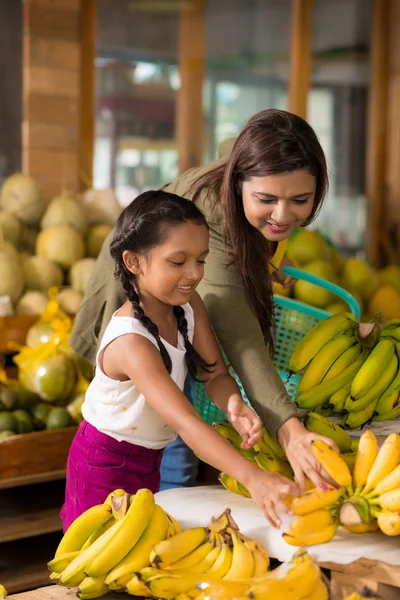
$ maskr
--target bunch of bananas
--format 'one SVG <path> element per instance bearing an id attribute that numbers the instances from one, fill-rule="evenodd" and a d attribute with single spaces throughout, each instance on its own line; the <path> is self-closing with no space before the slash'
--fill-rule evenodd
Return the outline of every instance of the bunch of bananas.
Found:
<path id="1" fill-rule="evenodd" d="M 292 480 L 294 475 L 282 446 L 264 427 L 263 436 L 257 444 L 251 449 L 241 449 L 242 438 L 228 422 L 215 422 L 212 426 L 249 460 L 256 463 L 261 469 L 280 474 Z M 308 430 L 330 438 L 335 441 L 342 453 L 342 457 L 350 469 L 354 467 L 356 453 L 354 449 L 357 442 L 352 441 L 347 432 L 327 418 L 315 413 L 309 413 L 306 420 L 306 426 Z M 246 487 L 225 472 L 219 475 L 219 482 L 228 490 L 238 495 L 251 498 L 251 494 Z M 308 479 L 307 486 L 312 488 L 312 484 Z"/>
<path id="2" fill-rule="evenodd" d="M 351 429 L 361 427 L 372 420 L 377 421 L 393 420 L 400 415 L 400 326 L 397 320 L 389 321 L 381 331 L 377 323 L 369 325 L 365 334 L 365 325 L 358 324 L 349 313 L 339 313 L 320 322 L 304 336 L 291 355 L 289 367 L 291 373 L 301 373 L 301 378 L 298 384 L 296 402 L 299 407 L 327 416 L 337 413 L 343 415 L 341 426 Z"/>
<path id="3" fill-rule="evenodd" d="M 179 533 L 181 529 L 177 521 L 156 504 L 152 492 L 146 489 L 141 489 L 132 497 L 123 490 L 116 490 L 107 497 L 104 503 L 90 508 L 73 522 L 64 535 L 56 551 L 55 557 L 47 564 L 51 572 L 50 579 L 55 583 L 69 587 L 78 587 L 78 597 L 85 600 L 103 595 L 110 589 L 119 588 L 129 581 L 135 571 L 150 565 L 149 554 L 155 544 Z"/>
<path id="4" fill-rule="evenodd" d="M 5 599 L 7 596 L 7 591 L 5 587 L 1 584 L 0 585 L 0 599 Z"/>
<path id="5" fill-rule="evenodd" d="M 380 530 L 388 536 L 400 535 L 400 434 L 392 433 L 386 438 L 379 450 L 376 437 L 371 431 L 367 431 L 361 436 L 352 473 L 342 458 L 320 439 L 313 442 L 313 453 L 330 476 L 340 487 L 329 486 L 327 492 L 315 487 L 299 497 L 290 498 L 288 503 L 296 517 L 292 522 L 289 530 L 283 534 L 284 540 L 291 545 L 303 546 L 326 543 L 333 538 L 339 525 L 354 533 L 365 533 Z"/>

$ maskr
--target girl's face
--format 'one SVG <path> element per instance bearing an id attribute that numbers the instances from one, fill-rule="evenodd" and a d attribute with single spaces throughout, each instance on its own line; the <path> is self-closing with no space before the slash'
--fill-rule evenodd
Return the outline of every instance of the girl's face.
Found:
<path id="1" fill-rule="evenodd" d="M 245 216 L 251 225 L 262 233 L 267 240 L 278 242 L 288 238 L 293 231 L 304 223 L 310 215 L 313 209 L 317 179 L 306 170 L 297 170 L 292 172 L 261 177 L 254 177 L 242 183 L 242 197 Z"/>
<path id="2" fill-rule="evenodd" d="M 137 254 L 130 257 L 135 260 L 133 267 L 128 262 L 128 257 L 124 257 L 126 265 L 136 276 L 141 298 L 151 298 L 169 305 L 182 305 L 189 302 L 194 291 L 203 277 L 205 260 L 208 253 L 209 234 L 207 228 L 203 225 L 191 223 L 184 223 L 171 227 L 164 242 L 150 250 L 146 256 Z"/>

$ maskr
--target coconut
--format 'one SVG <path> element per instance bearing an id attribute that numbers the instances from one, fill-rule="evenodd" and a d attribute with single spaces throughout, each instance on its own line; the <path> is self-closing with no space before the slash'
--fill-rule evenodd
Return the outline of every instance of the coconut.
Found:
<path id="1" fill-rule="evenodd" d="M 18 243 L 21 235 L 22 227 L 21 223 L 17 217 L 14 214 L 3 211 L 0 211 L 0 226 L 4 239 L 10 242 L 16 246 Z"/>
<path id="2" fill-rule="evenodd" d="M 90 226 L 88 232 L 86 242 L 86 252 L 87 256 L 94 258 L 98 256 L 101 250 L 103 244 L 105 240 L 109 234 L 112 230 L 112 226 L 105 224 L 99 224 Z"/>
<path id="3" fill-rule="evenodd" d="M 74 263 L 83 258 L 85 251 L 84 241 L 81 233 L 71 227 L 65 226 L 59 226 L 42 230 L 38 236 L 36 243 L 36 254 L 47 258 L 58 264 L 65 270 L 69 269 Z"/>
<path id="4" fill-rule="evenodd" d="M 75 315 L 77 312 L 83 300 L 83 294 L 76 290 L 71 287 L 66 287 L 60 291 L 57 297 L 57 300 L 61 310 L 69 315 Z"/>
<path id="5" fill-rule="evenodd" d="M 18 259 L 3 249 L 0 249 L 0 296 L 9 296 L 13 304 L 16 303 L 23 291 L 24 287 L 24 280 L 23 271 Z"/>
<path id="6" fill-rule="evenodd" d="M 85 294 L 87 287 L 89 281 L 93 272 L 96 262 L 95 258 L 85 258 L 78 261 L 73 264 L 70 270 L 69 276 L 72 287 L 83 294 Z"/>
<path id="7" fill-rule="evenodd" d="M 80 202 L 71 196 L 66 195 L 56 197 L 50 202 L 45 212 L 41 221 L 41 228 L 45 229 L 53 227 L 64 226 L 72 227 L 84 235 L 86 234 L 88 226 L 87 217 L 85 212 Z"/>
<path id="8" fill-rule="evenodd" d="M 23 265 L 24 275 L 26 288 L 29 290 L 38 290 L 47 294 L 49 288 L 62 286 L 63 280 L 63 272 L 59 265 L 45 257 L 41 256 L 33 256 L 25 261 Z"/>
<path id="9" fill-rule="evenodd" d="M 0 192 L 0 208 L 6 212 L 13 214 L 25 223 L 32 225 L 38 224 L 42 216 L 46 206 L 46 202 L 38 185 L 34 179 L 28 175 L 20 173 L 16 173 L 5 179 Z"/>
<path id="10" fill-rule="evenodd" d="M 36 291 L 28 291 L 20 298 L 16 306 L 15 311 L 16 315 L 37 315 L 43 313 L 47 306 L 48 300 L 46 296 L 40 292 Z"/>

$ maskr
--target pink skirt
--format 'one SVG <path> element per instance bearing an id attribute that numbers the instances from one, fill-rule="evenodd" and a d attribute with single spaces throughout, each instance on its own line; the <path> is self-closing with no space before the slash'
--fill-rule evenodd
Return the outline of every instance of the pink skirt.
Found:
<path id="1" fill-rule="evenodd" d="M 145 448 L 125 441 L 119 442 L 113 438 L 99 431 L 87 422 L 83 421 L 78 430 L 70 448 L 67 464 L 65 502 L 61 511 L 64 532 L 75 519 L 89 508 L 103 502 L 110 492 L 118 488 L 122 488 L 127 492 L 133 494 L 142 488 L 148 488 L 154 493 L 160 490 L 160 467 L 163 451 Z"/>

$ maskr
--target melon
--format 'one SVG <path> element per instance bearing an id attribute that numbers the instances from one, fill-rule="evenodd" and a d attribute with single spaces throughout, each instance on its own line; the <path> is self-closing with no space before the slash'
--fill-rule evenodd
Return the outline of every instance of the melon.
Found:
<path id="1" fill-rule="evenodd" d="M 42 293 L 38 291 L 27 291 L 18 301 L 15 308 L 15 313 L 18 315 L 38 315 L 44 312 L 47 306 L 48 302 L 48 298 Z"/>
<path id="2" fill-rule="evenodd" d="M 22 227 L 20 220 L 12 213 L 8 213 L 4 211 L 0 211 L 0 239 L 2 234 L 4 240 L 6 240 L 10 242 L 16 246 L 18 243 L 21 235 Z"/>
<path id="3" fill-rule="evenodd" d="M 35 225 L 39 223 L 46 207 L 46 202 L 40 188 L 37 183 L 31 176 L 20 173 L 16 173 L 6 178 L 0 191 L 0 205 L 1 209 L 16 216 L 23 222 L 31 225 Z"/>
<path id="4" fill-rule="evenodd" d="M 89 224 L 106 224 L 114 226 L 122 210 L 114 190 L 110 189 L 105 189 L 99 190 L 93 189 L 89 189 L 82 194 L 81 201 L 89 222 Z"/>
<path id="5" fill-rule="evenodd" d="M 0 251 L 0 296 L 9 296 L 13 304 L 15 304 L 22 294 L 24 287 L 24 278 L 23 271 L 18 258 L 11 255 L 2 249 Z"/>
<path id="6" fill-rule="evenodd" d="M 99 224 L 90 226 L 88 232 L 86 242 L 86 255 L 93 258 L 97 258 L 101 250 L 103 244 L 105 240 L 113 228 L 109 225 L 105 224 Z"/>
<path id="7" fill-rule="evenodd" d="M 96 264 L 96 260 L 93 258 L 83 258 L 73 264 L 70 270 L 69 276 L 72 287 L 79 292 L 85 294 L 87 286 L 92 274 Z"/>
<path id="8" fill-rule="evenodd" d="M 378 283 L 380 287 L 384 285 L 389 285 L 393 287 L 400 293 L 400 266 L 393 264 L 387 266 L 377 272 Z"/>
<path id="9" fill-rule="evenodd" d="M 76 290 L 71 287 L 66 287 L 60 291 L 57 297 L 57 301 L 62 311 L 71 316 L 76 314 L 83 300 L 83 294 Z"/>
<path id="10" fill-rule="evenodd" d="M 41 221 L 41 228 L 45 229 L 53 227 L 64 226 L 72 227 L 84 235 L 86 234 L 88 226 L 87 217 L 85 212 L 80 202 L 71 196 L 66 195 L 53 198 L 46 209 Z"/>
<path id="11" fill-rule="evenodd" d="M 40 232 L 37 238 L 36 245 L 36 254 L 47 258 L 60 265 L 65 270 L 69 269 L 77 261 L 84 257 L 85 249 L 84 240 L 82 234 L 71 227 L 65 226 L 58 226 L 45 229 Z"/>
<path id="12" fill-rule="evenodd" d="M 386 284 L 385 286 L 378 288 L 373 295 L 368 305 L 368 312 L 374 316 L 379 313 L 383 313 L 384 320 L 387 321 L 400 317 L 400 295 L 396 288 Z"/>
<path id="13" fill-rule="evenodd" d="M 59 265 L 45 257 L 41 256 L 33 256 L 24 261 L 23 267 L 26 288 L 29 290 L 38 290 L 47 294 L 49 288 L 62 286 L 63 280 L 63 273 L 61 268 Z"/>

